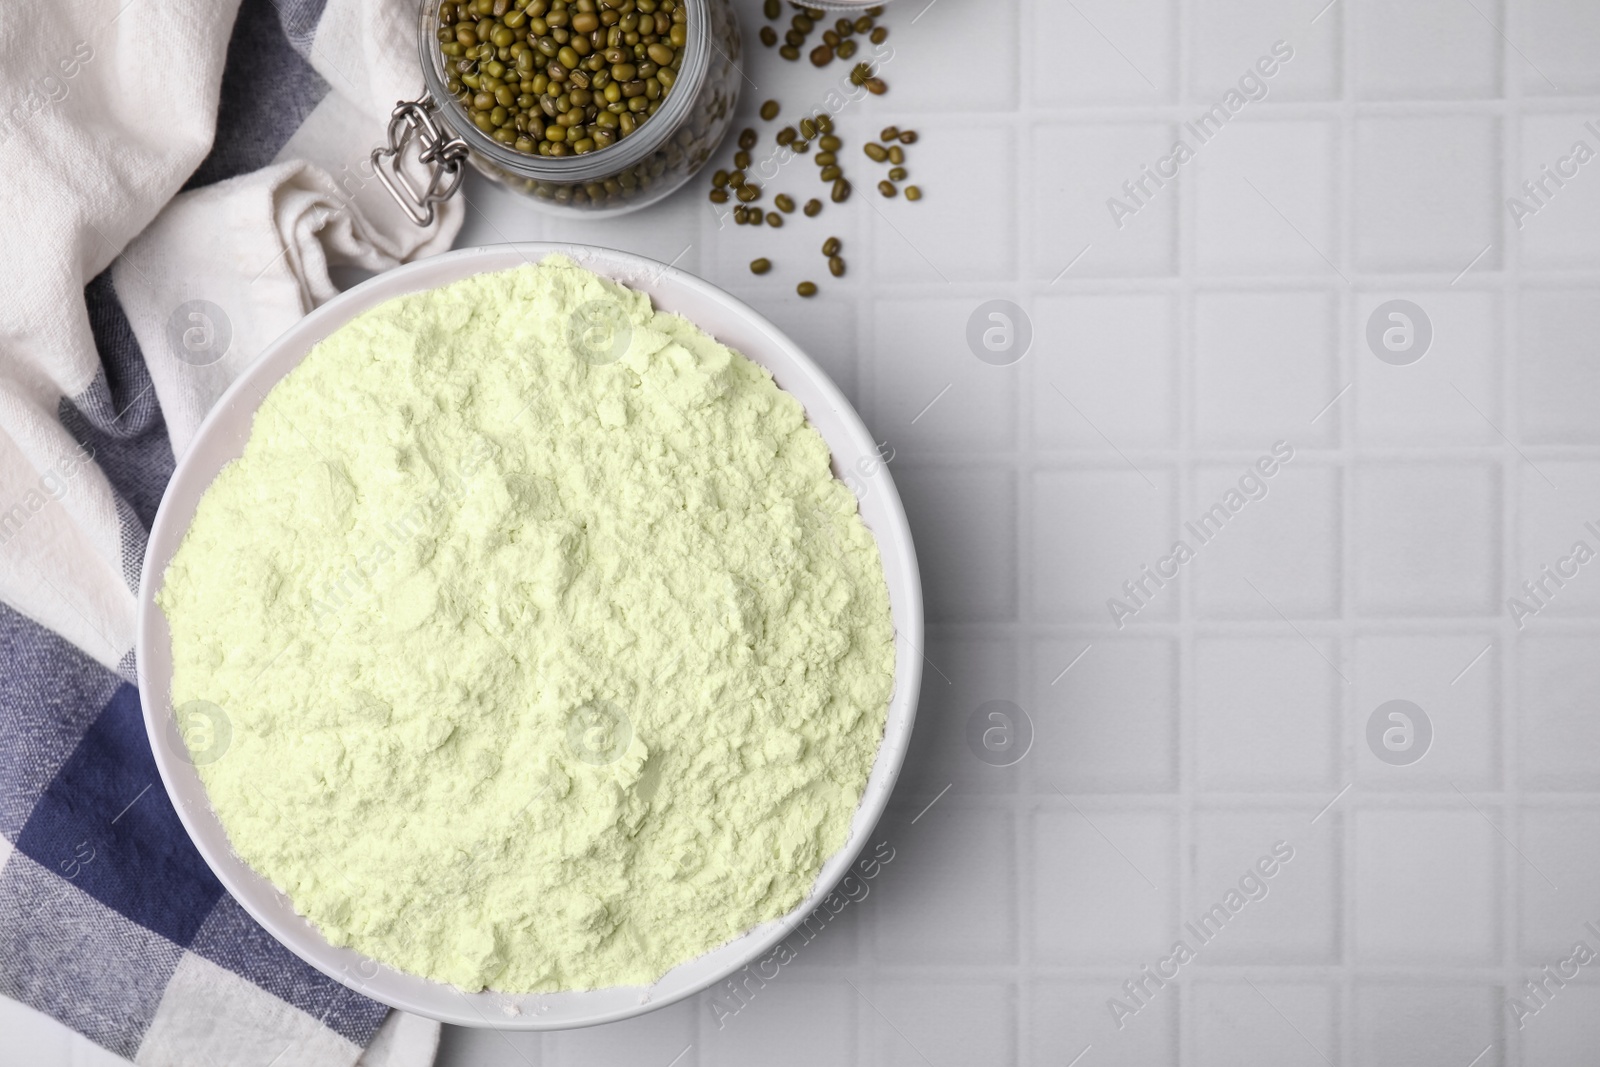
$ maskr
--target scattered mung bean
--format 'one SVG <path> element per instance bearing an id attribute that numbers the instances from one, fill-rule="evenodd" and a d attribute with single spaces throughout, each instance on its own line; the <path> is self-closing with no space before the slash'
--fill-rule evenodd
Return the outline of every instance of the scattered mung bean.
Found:
<path id="1" fill-rule="evenodd" d="M 777 44 L 778 38 L 775 30 L 769 26 L 762 26 L 759 32 L 760 39 L 766 47 L 771 48 Z"/>
<path id="2" fill-rule="evenodd" d="M 835 277 L 842 277 L 846 271 L 845 261 L 838 255 L 829 257 L 828 266 L 831 274 Z"/>
<path id="3" fill-rule="evenodd" d="M 809 217 L 814 217 L 820 213 L 823 208 L 823 204 L 821 200 L 816 198 L 809 199 L 803 209 L 804 214 Z"/>
<path id="4" fill-rule="evenodd" d="M 849 181 L 841 177 L 834 181 L 831 192 L 831 199 L 837 203 L 846 201 L 852 192 L 852 187 Z"/>
<path id="5" fill-rule="evenodd" d="M 907 176 L 907 171 L 905 167 L 901 166 L 890 168 L 888 175 L 889 179 L 896 182 L 903 181 Z"/>
<path id="6" fill-rule="evenodd" d="M 881 194 L 887 198 L 891 198 L 897 195 L 898 191 L 896 185 L 892 182 L 887 180 L 879 181 L 878 188 Z"/>
<path id="7" fill-rule="evenodd" d="M 822 254 L 827 257 L 831 257 L 836 255 L 842 250 L 842 241 L 836 236 L 831 236 L 825 240 L 821 248 Z"/>
<path id="8" fill-rule="evenodd" d="M 740 148 L 746 150 L 753 149 L 758 141 L 758 136 L 755 130 L 751 128 L 745 128 L 740 134 L 737 142 Z"/>
<path id="9" fill-rule="evenodd" d="M 750 263 L 750 268 L 751 272 L 757 275 L 763 275 L 769 272 L 772 265 L 770 259 L 766 258 L 757 258 Z"/>
<path id="10" fill-rule="evenodd" d="M 902 144 L 914 144 L 918 139 L 918 133 L 914 130 L 900 131 L 899 139 Z"/>
<path id="11" fill-rule="evenodd" d="M 781 0 L 764 0 L 763 9 L 764 14 L 767 19 L 775 21 L 781 16 L 782 9 Z"/>
<path id="12" fill-rule="evenodd" d="M 923 194 L 919 187 L 915 185 L 906 186 L 905 193 L 906 199 L 910 201 L 917 201 L 921 199 Z"/>
<path id="13" fill-rule="evenodd" d="M 774 100 L 767 100 L 762 105 L 760 109 L 760 115 L 763 120 L 767 121 L 771 121 L 779 115 L 780 107 L 778 101 Z"/>
<path id="14" fill-rule="evenodd" d="M 887 154 L 890 163 L 897 166 L 903 164 L 905 160 L 905 154 L 903 149 L 899 144 L 888 147 Z"/>
<path id="15" fill-rule="evenodd" d="M 863 146 L 864 153 L 875 162 L 884 162 L 888 157 L 888 151 L 881 145 L 874 142 L 869 142 Z"/>
<path id="16" fill-rule="evenodd" d="M 795 204 L 792 198 L 788 194 L 780 193 L 775 197 L 774 202 L 775 206 L 785 213 L 792 213 L 795 209 Z"/>
<path id="17" fill-rule="evenodd" d="M 765 220 L 768 226 L 776 228 L 784 225 L 784 219 L 780 214 L 774 211 L 766 212 Z"/>
<path id="18" fill-rule="evenodd" d="M 797 285 L 796 291 L 802 298 L 809 298 L 815 296 L 818 290 L 816 283 L 809 281 L 803 281 Z"/>

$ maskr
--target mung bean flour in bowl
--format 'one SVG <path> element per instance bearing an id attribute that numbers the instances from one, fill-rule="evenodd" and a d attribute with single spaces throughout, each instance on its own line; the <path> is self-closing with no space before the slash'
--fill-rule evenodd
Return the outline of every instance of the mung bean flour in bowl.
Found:
<path id="1" fill-rule="evenodd" d="M 141 689 L 159 768 L 200 851 L 251 914 L 307 961 L 386 1003 L 455 1023 L 554 1028 L 616 1019 L 681 998 L 759 957 L 823 897 L 865 844 L 902 760 L 914 710 L 921 618 L 914 557 L 894 489 L 865 430 L 828 380 L 766 322 L 698 279 L 617 252 L 525 246 L 456 253 L 379 277 L 307 317 L 228 392 L 182 461 L 151 535 L 140 629 Z"/>

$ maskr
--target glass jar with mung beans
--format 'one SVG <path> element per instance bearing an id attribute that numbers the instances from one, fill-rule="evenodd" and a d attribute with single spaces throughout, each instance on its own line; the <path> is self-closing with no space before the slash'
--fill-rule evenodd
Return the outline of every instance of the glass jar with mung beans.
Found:
<path id="1" fill-rule="evenodd" d="M 419 100 L 399 102 L 390 120 L 388 145 L 372 154 L 379 178 L 417 223 L 431 223 L 434 205 L 456 192 L 466 164 L 551 211 L 599 216 L 622 214 L 654 203 L 682 186 L 707 162 L 732 121 L 740 89 L 738 24 L 728 0 L 421 0 L 419 45 L 425 91 Z M 397 164 L 413 145 L 430 182 L 425 188 L 409 178 Z"/>

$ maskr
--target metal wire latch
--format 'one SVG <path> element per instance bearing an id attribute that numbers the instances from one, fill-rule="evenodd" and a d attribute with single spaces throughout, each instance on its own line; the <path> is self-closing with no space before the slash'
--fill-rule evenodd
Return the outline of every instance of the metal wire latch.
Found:
<path id="1" fill-rule="evenodd" d="M 446 133 L 434 119 L 435 102 L 426 93 L 416 101 L 400 101 L 394 109 L 388 126 L 387 145 L 372 151 L 371 161 L 378 176 L 391 195 L 413 221 L 420 226 L 431 225 L 435 217 L 435 205 L 450 198 L 459 188 L 465 173 L 464 162 L 468 154 L 467 142 Z M 400 169 L 402 154 L 414 137 L 419 145 L 419 160 L 429 171 L 428 188 L 419 191 Z"/>

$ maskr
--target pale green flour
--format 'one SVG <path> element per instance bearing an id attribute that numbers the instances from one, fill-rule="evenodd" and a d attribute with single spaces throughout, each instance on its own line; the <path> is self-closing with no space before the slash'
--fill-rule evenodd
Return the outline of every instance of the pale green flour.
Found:
<path id="1" fill-rule="evenodd" d="M 894 671 L 893 629 L 878 547 L 799 404 L 754 363 L 636 293 L 558 259 L 394 300 L 356 319 L 316 347 L 265 399 L 245 450 L 207 490 L 157 598 L 172 627 L 175 706 L 222 709 L 227 749 L 191 750 L 231 844 L 329 938 L 393 967 L 476 990 L 543 991 L 644 983 L 802 902 L 827 857 L 843 846 L 882 737 Z"/>

